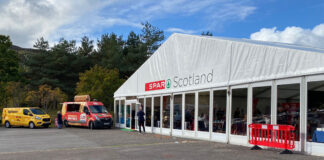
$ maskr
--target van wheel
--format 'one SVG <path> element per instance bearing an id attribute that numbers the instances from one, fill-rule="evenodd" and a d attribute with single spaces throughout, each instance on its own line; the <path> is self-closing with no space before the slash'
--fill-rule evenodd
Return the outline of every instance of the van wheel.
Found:
<path id="1" fill-rule="evenodd" d="M 32 122 L 29 123 L 29 128 L 32 129 L 36 128 L 35 127 L 35 124 Z"/>
<path id="2" fill-rule="evenodd" d="M 68 127 L 70 127 L 68 123 L 69 122 L 65 120 L 64 122 L 64 126 L 67 128 Z"/>
<path id="3" fill-rule="evenodd" d="M 91 120 L 89 124 L 89 129 L 91 130 L 95 128 L 94 125 L 94 124 Z"/>
<path id="4" fill-rule="evenodd" d="M 8 120 L 7 122 L 6 120 L 5 125 L 6 128 L 11 128 L 11 126 Z"/>

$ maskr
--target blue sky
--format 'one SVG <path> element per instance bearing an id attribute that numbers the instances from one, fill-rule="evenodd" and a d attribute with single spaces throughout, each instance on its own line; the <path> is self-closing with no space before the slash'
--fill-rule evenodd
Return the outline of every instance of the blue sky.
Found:
<path id="1" fill-rule="evenodd" d="M 194 34 L 199 34 L 203 31 L 212 31 L 215 36 L 220 36 L 242 38 L 249 38 L 251 33 L 257 32 L 262 28 L 268 28 L 277 27 L 278 30 L 282 30 L 289 26 L 295 26 L 307 29 L 310 29 L 319 24 L 324 23 L 324 0 L 263 0 L 265 1 L 258 0 L 254 1 L 245 1 L 247 6 L 255 7 L 255 9 L 243 19 L 233 18 L 220 19 L 219 22 L 212 27 L 208 27 L 212 20 L 208 14 L 202 12 L 198 12 L 192 15 L 185 15 L 179 16 L 170 14 L 169 16 L 157 17 L 150 21 L 149 22 L 157 26 L 161 29 L 166 30 L 169 28 L 179 28 L 188 31 L 194 31 Z M 129 32 L 130 28 L 128 27 L 116 27 L 108 29 L 104 31 L 113 31 L 121 34 Z M 137 30 L 135 27 L 133 30 Z M 167 35 L 170 32 L 166 32 Z"/>
<path id="2" fill-rule="evenodd" d="M 69 40 L 73 39 L 80 40 L 82 36 L 86 35 L 95 40 L 103 34 L 113 32 L 126 37 L 130 31 L 140 32 L 141 27 L 140 23 L 147 21 L 156 26 L 165 32 L 166 37 L 170 36 L 173 32 L 192 34 L 199 34 L 204 31 L 210 31 L 216 36 L 242 38 L 249 38 L 257 40 L 272 41 L 288 43 L 293 43 L 317 47 L 323 47 L 324 41 L 324 0 L 171 0 L 139 0 L 137 1 L 131 0 L 32 0 L 0 0 L 0 16 L 2 19 L 0 22 L 0 34 L 10 35 L 13 42 L 23 47 L 31 47 L 38 37 L 43 37 L 49 40 L 53 44 L 63 37 Z"/>
<path id="3" fill-rule="evenodd" d="M 257 8 L 253 14 L 252 14 L 243 21 L 230 25 L 228 25 L 228 31 L 232 30 L 234 35 L 231 35 L 231 33 L 225 33 L 224 36 L 232 36 L 236 35 L 239 37 L 249 37 L 250 34 L 259 30 L 262 28 L 268 28 L 277 27 L 278 30 L 282 30 L 289 26 L 295 26 L 300 27 L 305 29 L 309 29 L 319 24 L 324 23 L 324 0 L 274 0 L 272 1 L 267 1 L 260 3 L 256 3 Z"/>

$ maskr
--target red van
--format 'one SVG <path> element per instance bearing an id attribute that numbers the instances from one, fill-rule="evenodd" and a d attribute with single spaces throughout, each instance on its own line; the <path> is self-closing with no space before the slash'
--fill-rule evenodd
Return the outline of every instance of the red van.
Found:
<path id="1" fill-rule="evenodd" d="M 90 96 L 86 95 L 82 96 L 75 96 L 74 101 L 75 102 L 64 102 L 62 108 L 62 116 L 63 122 L 66 127 L 73 126 L 82 126 L 90 128 L 88 129 L 101 128 L 111 128 L 113 125 L 112 115 L 109 113 L 102 102 L 92 101 L 90 101 Z"/>

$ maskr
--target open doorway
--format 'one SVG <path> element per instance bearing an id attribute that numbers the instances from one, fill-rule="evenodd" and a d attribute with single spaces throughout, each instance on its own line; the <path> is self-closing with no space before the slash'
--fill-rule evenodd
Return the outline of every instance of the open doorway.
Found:
<path id="1" fill-rule="evenodd" d="M 137 118 L 137 114 L 136 116 L 137 110 L 136 112 L 137 108 L 135 103 L 132 103 L 131 106 L 131 129 L 136 129 L 136 125 L 137 127 L 136 123 L 137 121 L 136 122 Z"/>
<path id="2" fill-rule="evenodd" d="M 126 128 L 132 129 L 134 130 L 138 129 L 138 124 L 137 119 L 138 121 L 137 114 L 138 110 L 141 105 L 137 100 L 126 100 L 126 116 L 127 114 L 126 119 L 127 117 L 126 122 Z"/>

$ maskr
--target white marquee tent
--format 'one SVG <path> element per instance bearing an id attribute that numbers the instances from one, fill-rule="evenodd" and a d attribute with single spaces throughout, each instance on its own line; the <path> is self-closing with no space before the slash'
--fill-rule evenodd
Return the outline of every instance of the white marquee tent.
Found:
<path id="1" fill-rule="evenodd" d="M 174 77 L 183 78 L 187 78 L 191 75 L 196 75 L 207 74 L 213 72 L 212 82 L 208 83 L 202 83 L 189 85 L 175 88 L 173 83 L 170 89 L 166 90 L 153 91 L 154 94 L 174 92 L 204 88 L 224 86 L 276 79 L 280 79 L 290 77 L 294 77 L 313 74 L 324 73 L 324 49 L 316 49 L 287 44 L 255 41 L 246 39 L 218 38 L 213 37 L 186 35 L 182 34 L 173 34 L 114 94 L 115 97 L 145 95 L 153 92 L 145 93 L 145 83 L 162 80 L 171 79 L 172 84 L 174 81 Z"/>
<path id="2" fill-rule="evenodd" d="M 247 136 L 236 136 L 231 134 L 231 122 L 233 122 L 232 101 L 230 93 L 234 87 L 243 86 L 248 91 L 246 101 L 247 118 L 246 125 L 251 124 L 253 117 L 253 87 L 265 85 L 271 88 L 266 92 L 260 92 L 268 95 L 268 99 L 271 99 L 271 106 L 269 103 L 269 111 L 271 107 L 271 124 L 277 124 L 278 112 L 278 98 L 294 97 L 298 104 L 298 117 L 300 117 L 297 122 L 300 127 L 297 128 L 296 150 L 312 154 L 323 156 L 324 143 L 315 143 L 309 140 L 309 126 L 307 105 L 308 83 L 313 82 L 321 81 L 323 84 L 312 83 L 311 86 L 324 94 L 323 86 L 324 86 L 324 49 L 278 43 L 257 41 L 246 39 L 225 38 L 179 34 L 174 34 L 169 37 L 149 59 L 114 93 L 115 102 L 114 111 L 118 113 L 115 118 L 117 127 L 125 127 L 125 121 L 127 124 L 125 104 L 131 106 L 131 101 L 143 99 L 135 104 L 143 104 L 145 113 L 147 106 L 152 106 L 152 112 L 147 114 L 154 116 L 154 104 L 153 99 L 147 102 L 147 97 L 161 97 L 160 101 L 162 106 L 162 96 L 168 94 L 171 96 L 170 109 L 170 129 L 165 129 L 161 128 L 158 132 L 154 130 L 153 122 L 146 127 L 152 127 L 151 131 L 154 133 L 202 139 L 242 145 L 248 145 Z M 202 133 L 197 130 L 198 104 L 198 93 L 203 90 L 210 90 L 210 103 L 208 104 L 213 104 L 213 91 L 218 88 L 223 88 L 228 94 L 226 104 L 226 132 L 223 134 L 214 134 L 212 128 L 213 106 L 210 105 L 209 132 Z M 195 101 L 195 130 L 189 134 L 183 127 L 185 121 L 183 117 L 182 119 L 182 130 L 176 132 L 172 129 L 173 121 L 173 94 L 180 94 L 184 95 L 189 92 L 194 92 Z M 285 86 L 286 92 L 279 92 L 278 86 L 285 84 L 294 84 L 299 84 L 296 86 Z M 319 108 L 314 108 L 321 112 L 319 116 L 324 116 L 324 112 Z M 322 127 L 324 127 L 324 119 L 316 119 L 321 122 Z M 185 100 L 182 98 L 182 108 L 185 109 Z M 161 112 L 160 121 L 162 121 L 162 107 Z M 184 111 L 182 111 L 182 117 L 185 115 Z"/>

